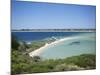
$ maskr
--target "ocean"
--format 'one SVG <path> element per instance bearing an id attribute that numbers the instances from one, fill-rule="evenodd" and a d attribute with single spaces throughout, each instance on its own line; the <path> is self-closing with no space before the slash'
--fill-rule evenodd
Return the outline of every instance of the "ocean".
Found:
<path id="1" fill-rule="evenodd" d="M 33 41 L 42 40 L 54 37 L 58 39 L 65 38 L 72 38 L 74 39 L 67 40 L 57 44 L 54 46 L 50 45 L 52 46 L 45 48 L 45 50 L 39 55 L 44 59 L 57 59 L 64 58 L 72 56 L 74 56 L 82 54 L 96 54 L 96 38 L 95 34 L 97 33 L 93 32 L 12 32 L 13 35 L 20 41 L 32 42 Z M 73 38 L 76 37 L 78 38 Z"/>
<path id="2" fill-rule="evenodd" d="M 74 36 L 75 34 L 75 36 L 79 34 L 83 34 L 87 32 L 12 32 L 12 35 L 16 37 L 18 39 L 16 40 L 22 41 L 29 42 L 33 41 L 46 39 L 52 37 L 65 37 Z"/>

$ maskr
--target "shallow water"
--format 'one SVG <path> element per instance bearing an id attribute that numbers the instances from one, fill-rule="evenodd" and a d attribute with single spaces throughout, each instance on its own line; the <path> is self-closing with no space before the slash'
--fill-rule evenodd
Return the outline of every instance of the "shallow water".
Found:
<path id="1" fill-rule="evenodd" d="M 80 34 L 76 36 L 73 36 L 69 37 L 74 39 L 67 40 L 59 43 L 55 45 L 52 45 L 46 48 L 45 48 L 44 52 L 40 55 L 43 59 L 55 59 L 64 58 L 77 55 L 84 54 L 95 54 L 96 52 L 96 45 L 95 47 L 96 42 L 95 37 L 95 33 L 86 33 L 84 34 Z M 76 37 L 78 38 L 73 38 Z"/>
<path id="2" fill-rule="evenodd" d="M 96 45 L 95 47 L 96 41 L 95 36 L 95 32 L 12 32 L 13 35 L 20 41 L 24 41 L 29 42 L 41 40 L 47 40 L 45 41 L 52 39 L 52 37 L 58 39 L 58 40 L 64 38 L 68 38 L 66 37 L 71 38 L 73 39 L 68 40 L 58 43 L 55 45 L 51 45 L 43 50 L 43 51 L 40 56 L 44 59 L 55 59 L 64 58 L 77 55 L 84 54 L 95 54 L 96 52 Z"/>

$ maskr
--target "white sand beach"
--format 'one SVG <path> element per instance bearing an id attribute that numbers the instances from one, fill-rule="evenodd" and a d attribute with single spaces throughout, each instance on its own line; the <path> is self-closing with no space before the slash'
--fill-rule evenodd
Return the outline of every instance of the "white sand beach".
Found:
<path id="1" fill-rule="evenodd" d="M 68 37 L 66 38 L 60 39 L 53 42 L 49 44 L 47 43 L 43 46 L 42 47 L 31 52 L 29 54 L 30 57 L 39 56 L 45 49 L 46 48 L 51 46 L 52 45 L 53 46 L 66 40 L 75 39 L 77 37 Z"/>
<path id="2" fill-rule="evenodd" d="M 48 47 L 48 46 L 47 42 L 45 45 L 40 48 L 33 51 L 29 53 L 29 56 L 34 57 L 34 56 L 38 56 L 43 52 L 44 48 Z"/>

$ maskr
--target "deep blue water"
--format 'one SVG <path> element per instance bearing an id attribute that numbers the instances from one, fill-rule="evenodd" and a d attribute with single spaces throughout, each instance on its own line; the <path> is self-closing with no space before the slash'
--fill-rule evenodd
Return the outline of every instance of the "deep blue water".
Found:
<path id="1" fill-rule="evenodd" d="M 12 35 L 16 37 L 19 41 L 23 41 L 30 42 L 36 40 L 40 40 L 48 38 L 53 36 L 58 37 L 63 36 L 61 37 L 65 36 L 67 37 L 68 36 L 74 36 L 75 34 L 75 36 L 79 34 L 86 33 L 84 32 L 12 32 Z"/>

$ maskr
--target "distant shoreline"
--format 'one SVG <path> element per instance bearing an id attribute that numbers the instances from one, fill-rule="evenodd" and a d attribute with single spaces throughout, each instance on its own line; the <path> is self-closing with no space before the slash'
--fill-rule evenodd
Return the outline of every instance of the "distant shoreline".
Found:
<path id="1" fill-rule="evenodd" d="M 16 29 L 13 29 L 12 32 L 95 32 L 97 30 L 95 29 L 18 29 L 20 30 Z"/>

